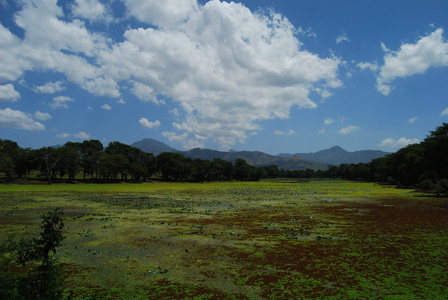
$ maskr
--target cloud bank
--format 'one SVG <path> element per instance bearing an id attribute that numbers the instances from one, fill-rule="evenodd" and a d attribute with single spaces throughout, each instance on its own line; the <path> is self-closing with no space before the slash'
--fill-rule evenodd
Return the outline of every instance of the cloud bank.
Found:
<path id="1" fill-rule="evenodd" d="M 161 94 L 172 104 L 177 106 L 179 114 L 170 131 L 164 132 L 164 136 L 181 143 L 186 147 L 203 146 L 206 141 L 215 141 L 224 150 L 239 142 L 244 142 L 248 135 L 261 130 L 260 121 L 277 118 L 289 118 L 291 107 L 316 108 L 316 103 L 311 99 L 311 95 L 330 95 L 329 89 L 339 88 L 342 84 L 338 77 L 339 59 L 332 57 L 321 57 L 306 50 L 295 34 L 302 29 L 296 29 L 285 17 L 272 11 L 254 13 L 241 4 L 212 0 L 201 6 L 196 0 L 125 0 L 126 18 L 135 18 L 141 22 L 141 27 L 125 29 L 121 41 L 114 41 L 104 33 L 97 32 L 89 24 L 102 22 L 107 25 L 113 18 L 111 9 L 101 2 L 94 0 L 78 0 L 63 9 L 58 4 L 56 0 L 29 1 L 21 2 L 22 8 L 15 16 L 15 24 L 24 31 L 24 37 L 20 38 L 0 24 L 0 39 L 3 43 L 0 52 L 0 83 L 14 82 L 30 71 L 49 71 L 64 74 L 64 80 L 73 83 L 97 96 L 120 98 L 124 91 L 132 93 L 141 100 L 163 105 L 164 101 L 158 100 Z M 37 92 L 50 94 L 65 89 L 61 80 L 35 88 Z M 20 95 L 14 94 L 14 87 L 9 83 L 4 85 L 3 100 L 16 101 Z M 59 96 L 49 105 L 53 108 L 67 108 L 72 99 Z M 392 78 L 382 71 L 383 86 Z"/>

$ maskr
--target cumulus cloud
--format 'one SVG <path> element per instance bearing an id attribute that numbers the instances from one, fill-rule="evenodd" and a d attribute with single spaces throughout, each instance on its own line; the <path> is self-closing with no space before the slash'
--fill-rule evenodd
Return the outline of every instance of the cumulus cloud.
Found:
<path id="1" fill-rule="evenodd" d="M 41 86 L 36 86 L 34 89 L 35 92 L 43 94 L 52 94 L 65 90 L 65 88 L 62 81 L 57 81 L 55 82 L 48 82 Z"/>
<path id="2" fill-rule="evenodd" d="M 106 110 L 110 110 L 113 108 L 111 106 L 107 104 L 103 104 L 101 107 L 102 109 Z"/>
<path id="3" fill-rule="evenodd" d="M 155 0 L 151 1 L 143 0 L 127 0 L 126 3 L 128 11 L 128 14 L 143 22 L 163 27 L 170 27 L 186 19 L 189 15 L 191 13 L 198 9 L 198 5 L 196 0 Z"/>
<path id="4" fill-rule="evenodd" d="M 397 140 L 390 138 L 385 139 L 377 146 L 383 147 L 388 149 L 393 150 L 397 149 L 402 148 L 411 144 L 415 144 L 421 142 L 417 139 L 408 139 L 403 137 Z"/>
<path id="5" fill-rule="evenodd" d="M 382 43 L 382 48 L 386 53 L 384 59 L 384 65 L 381 67 L 379 76 L 377 78 L 377 90 L 387 96 L 391 92 L 392 88 L 391 84 L 394 79 L 399 78 L 404 78 L 413 75 L 423 73 L 432 67 L 439 67 L 448 66 L 448 44 L 443 37 L 443 29 L 439 28 L 430 34 L 423 37 L 414 44 L 402 44 L 398 51 L 392 51 L 386 48 L 386 46 Z"/>
<path id="6" fill-rule="evenodd" d="M 74 137 L 78 139 L 85 140 L 91 139 L 91 138 L 90 134 L 89 134 L 85 132 L 81 131 L 72 135 L 74 136 Z"/>
<path id="7" fill-rule="evenodd" d="M 26 113 L 17 110 L 13 110 L 9 108 L 0 109 L 0 127 L 19 129 L 23 130 L 32 131 L 41 131 L 45 129 L 44 125 L 38 122 L 34 121 L 34 120 L 31 114 Z"/>
<path id="8" fill-rule="evenodd" d="M 35 118 L 41 121 L 45 121 L 53 118 L 52 117 L 52 116 L 48 113 L 37 111 L 36 111 L 34 115 Z"/>
<path id="9" fill-rule="evenodd" d="M 369 70 L 375 72 L 379 69 L 379 68 L 376 62 L 374 63 L 365 62 L 361 62 L 357 64 L 357 68 L 358 67 L 362 70 Z"/>
<path id="10" fill-rule="evenodd" d="M 112 19 L 108 12 L 108 8 L 98 0 L 76 0 L 72 7 L 72 11 L 73 15 L 79 17 L 93 21 L 109 21 Z"/>
<path id="11" fill-rule="evenodd" d="M 144 128 L 152 129 L 156 129 L 161 125 L 160 121 L 156 120 L 155 122 L 151 122 L 147 119 L 145 118 L 141 118 L 139 121 L 140 125 Z"/>
<path id="12" fill-rule="evenodd" d="M 70 97 L 66 96 L 56 96 L 58 97 L 54 97 L 52 102 L 49 104 L 51 108 L 55 109 L 60 108 L 68 108 L 68 102 L 74 102 L 75 100 Z"/>
<path id="13" fill-rule="evenodd" d="M 90 88 L 91 92 L 97 92 L 86 83 L 101 77 L 100 67 L 89 63 L 88 58 L 98 57 L 99 52 L 108 47 L 109 40 L 102 35 L 87 30 L 84 23 L 76 18 L 69 21 L 63 21 L 64 13 L 62 9 L 55 0 L 47 0 L 43 1 L 23 1 L 21 10 L 16 13 L 14 19 L 17 26 L 25 31 L 23 41 L 0 24 L 0 40 L 2 40 L 2 48 L 0 48 L 0 81 L 13 81 L 23 76 L 24 72 L 32 70 L 50 70 L 64 74 L 68 80 L 77 84 L 84 88 Z"/>
<path id="14" fill-rule="evenodd" d="M 443 112 L 442 111 L 441 116 L 448 116 L 448 108 L 445 108 Z"/>
<path id="15" fill-rule="evenodd" d="M 361 127 L 357 126 L 349 125 L 351 126 L 348 126 L 339 130 L 338 132 L 339 134 L 343 134 L 344 135 L 353 133 L 358 132 L 361 130 Z"/>
<path id="16" fill-rule="evenodd" d="M 11 84 L 6 84 L 4 85 L 0 85 L 0 102 L 5 101 L 9 101 L 13 102 L 18 101 L 18 100 L 20 97 L 20 93 L 16 91 L 13 85 Z"/>
<path id="17" fill-rule="evenodd" d="M 290 130 L 286 132 L 279 130 L 277 130 L 273 133 L 276 135 L 284 135 L 291 136 L 296 134 L 296 132 L 294 130 L 290 129 Z"/>
<path id="18" fill-rule="evenodd" d="M 216 1 L 210 1 L 199 10 L 193 9 L 189 12 L 187 21 L 177 25 L 176 30 L 158 30 L 153 28 L 128 30 L 124 35 L 125 39 L 103 58 L 113 70 L 123 70 L 119 75 L 124 79 L 133 78 L 138 84 L 134 84 L 133 93 L 147 95 L 148 100 L 154 101 L 154 95 L 163 94 L 178 102 L 184 113 L 183 118 L 174 124 L 176 132 L 171 132 L 170 136 L 177 134 L 178 140 L 195 139 L 196 134 L 215 141 L 225 148 L 246 139 L 248 131 L 259 130 L 258 121 L 276 118 L 288 118 L 290 107 L 313 108 L 317 106 L 309 97 L 314 85 L 322 86 L 322 90 L 341 86 L 341 82 L 337 79 L 337 71 L 340 60 L 333 58 L 321 58 L 316 55 L 301 49 L 301 44 L 294 35 L 294 27 L 286 18 L 272 12 L 268 15 L 255 14 L 241 4 Z M 146 93 L 138 93 L 140 84 L 146 85 Z"/>
<path id="19" fill-rule="evenodd" d="M 133 82 L 133 88 L 131 89 L 132 93 L 138 97 L 140 99 L 144 101 L 149 101 L 153 102 L 157 104 L 161 103 L 163 103 L 158 101 L 157 96 L 153 88 L 140 82 Z"/>
<path id="20" fill-rule="evenodd" d="M 2 45 L 0 52 L 0 82 L 13 81 L 23 77 L 24 72 L 40 70 L 56 72 L 65 75 L 65 79 L 98 96 L 120 98 L 123 90 L 130 91 L 140 99 L 160 104 L 159 94 L 170 100 L 170 109 L 177 107 L 180 113 L 167 135 L 187 147 L 212 140 L 226 150 L 238 142 L 244 142 L 249 134 L 261 130 L 260 121 L 278 118 L 290 118 L 290 108 L 314 108 L 318 106 L 309 96 L 316 91 L 324 98 L 331 95 L 330 89 L 340 88 L 343 84 L 338 78 L 338 71 L 341 61 L 334 56 L 322 57 L 308 51 L 298 37 L 312 31 L 296 28 L 283 16 L 271 10 L 253 13 L 241 3 L 210 1 L 203 5 L 194 0 L 130 0 L 124 1 L 127 10 L 126 17 L 134 18 L 147 25 L 139 28 L 128 28 L 119 41 L 114 41 L 92 28 L 87 29 L 85 20 L 93 21 L 104 20 L 109 11 L 101 2 L 92 0 L 79 0 L 68 6 L 68 12 L 63 10 L 56 0 L 46 0 L 33 2 L 23 2 L 22 9 L 15 14 L 15 24 L 24 31 L 24 38 L 20 39 L 0 24 L 0 38 Z M 50 104 L 53 108 L 68 107 L 69 99 L 59 98 Z"/>

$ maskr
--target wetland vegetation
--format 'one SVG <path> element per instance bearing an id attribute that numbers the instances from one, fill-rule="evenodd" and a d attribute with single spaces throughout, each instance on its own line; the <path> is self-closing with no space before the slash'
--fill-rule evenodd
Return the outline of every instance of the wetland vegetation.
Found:
<path id="1" fill-rule="evenodd" d="M 31 238 L 39 235 L 40 215 L 59 207 L 64 213 L 63 240 L 55 256 L 65 272 L 64 297 L 78 299 L 306 299 L 314 298 L 343 299 L 377 298 L 386 299 L 445 299 L 448 295 L 448 211 L 442 205 L 446 199 L 423 194 L 410 190 L 368 183 L 340 181 L 280 182 L 260 182 L 110 184 L 34 185 L 0 185 L 0 239 L 3 244 L 12 234 L 17 238 Z M 21 272 L 20 266 L 15 266 L 12 271 Z"/>

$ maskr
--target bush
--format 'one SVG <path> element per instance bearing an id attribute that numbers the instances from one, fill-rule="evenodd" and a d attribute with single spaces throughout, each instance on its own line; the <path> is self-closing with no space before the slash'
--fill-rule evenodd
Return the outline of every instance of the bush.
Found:
<path id="1" fill-rule="evenodd" d="M 60 246 L 63 239 L 62 231 L 64 226 L 62 218 L 63 212 L 57 208 L 42 216 L 42 223 L 41 227 L 42 231 L 39 238 L 26 239 L 22 239 L 17 242 L 11 237 L 0 249 L 0 299 L 62 299 L 63 285 L 63 281 L 64 275 L 57 261 L 52 255 L 56 253 L 56 248 Z M 20 267 L 26 271 L 24 275 L 11 271 L 13 267 Z M 38 263 L 37 267 L 26 268 L 26 264 L 31 262 Z"/>
<path id="2" fill-rule="evenodd" d="M 435 190 L 436 186 L 430 179 L 426 179 L 417 184 L 417 186 L 416 186 L 418 190 L 427 191 L 431 191 Z"/>

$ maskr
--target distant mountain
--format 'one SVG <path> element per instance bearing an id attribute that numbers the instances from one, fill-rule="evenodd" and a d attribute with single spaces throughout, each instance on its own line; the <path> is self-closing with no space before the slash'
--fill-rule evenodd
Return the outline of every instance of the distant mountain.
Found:
<path id="1" fill-rule="evenodd" d="M 327 170 L 327 164 L 308 160 L 300 157 L 287 157 L 285 158 L 271 155 L 257 151 L 232 151 L 226 152 L 214 150 L 197 148 L 187 151 L 179 151 L 161 142 L 151 139 L 144 139 L 141 141 L 131 144 L 132 147 L 135 147 L 143 151 L 157 155 L 163 152 L 172 152 L 181 153 L 187 157 L 194 159 L 196 158 L 208 160 L 212 160 L 218 158 L 228 161 L 233 161 L 239 158 L 244 159 L 249 165 L 256 166 L 262 166 L 277 165 L 279 169 L 294 170 L 303 170 L 308 168 L 316 170 L 320 169 Z"/>
<path id="2" fill-rule="evenodd" d="M 292 157 L 284 158 L 267 154 L 259 151 L 239 151 L 225 152 L 207 149 L 196 148 L 182 153 L 187 157 L 211 160 L 218 158 L 228 161 L 233 161 L 239 158 L 244 159 L 249 165 L 256 166 L 262 166 L 277 165 L 279 169 L 294 170 L 303 170 L 308 168 L 316 170 L 320 169 L 325 170 L 327 169 L 328 165 L 320 162 L 312 161 L 298 157 Z"/>
<path id="3" fill-rule="evenodd" d="M 131 146 L 139 149 L 145 152 L 149 153 L 153 153 L 155 156 L 163 152 L 182 152 L 180 151 L 175 149 L 159 141 L 153 139 L 147 138 L 146 138 L 142 140 L 134 143 L 129 146 Z"/>
<path id="4" fill-rule="evenodd" d="M 368 163 L 374 159 L 386 156 L 391 153 L 378 150 L 364 150 L 352 152 L 347 151 L 337 145 L 329 149 L 323 150 L 313 153 L 301 153 L 289 154 L 281 153 L 277 156 L 284 158 L 296 157 L 300 157 L 307 160 L 312 160 L 331 165 L 339 165 L 343 163 Z"/>
<path id="5" fill-rule="evenodd" d="M 187 157 L 194 159 L 198 158 L 200 159 L 211 160 L 218 158 L 228 161 L 233 161 L 238 158 L 242 158 L 249 164 L 253 166 L 260 166 L 277 165 L 280 169 L 293 170 L 303 170 L 308 168 L 316 170 L 321 169 L 327 169 L 328 165 L 339 165 L 343 163 L 367 163 L 376 158 L 383 157 L 390 153 L 377 150 L 364 150 L 352 152 L 347 151 L 338 146 L 312 153 L 299 153 L 291 154 L 281 153 L 276 156 L 257 151 L 236 151 L 232 150 L 228 152 L 206 149 L 195 148 L 188 151 L 180 151 L 169 146 L 157 140 L 147 138 L 130 145 L 143 151 L 157 155 L 163 152 L 170 152 L 181 153 Z"/>

